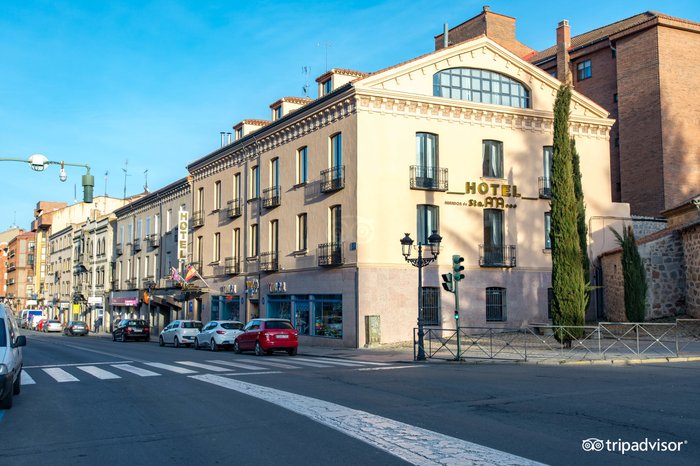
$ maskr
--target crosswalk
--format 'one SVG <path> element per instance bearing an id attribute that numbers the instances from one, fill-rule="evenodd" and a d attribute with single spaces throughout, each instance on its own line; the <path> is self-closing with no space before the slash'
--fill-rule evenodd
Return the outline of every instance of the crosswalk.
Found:
<path id="1" fill-rule="evenodd" d="M 22 385 L 34 385 L 41 382 L 64 383 L 71 383 L 92 380 L 111 380 L 132 377 L 155 377 L 168 374 L 192 375 L 206 373 L 212 373 L 230 375 L 278 374 L 288 370 L 296 370 L 328 368 L 340 368 L 360 370 L 369 368 L 394 367 L 388 363 L 317 357 L 294 357 L 284 362 L 267 360 L 263 358 L 227 360 L 219 359 L 202 361 L 202 362 L 183 360 L 170 363 L 125 361 L 120 363 L 114 361 L 101 363 L 25 367 L 22 372 Z"/>

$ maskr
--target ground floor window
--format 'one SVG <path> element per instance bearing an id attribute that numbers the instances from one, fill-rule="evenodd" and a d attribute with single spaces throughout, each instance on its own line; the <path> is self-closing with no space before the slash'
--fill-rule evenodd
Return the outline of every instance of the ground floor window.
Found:
<path id="1" fill-rule="evenodd" d="M 232 320 L 241 321 L 240 314 L 240 305 L 238 297 L 234 295 L 223 295 L 219 296 L 213 296 L 211 299 L 211 320 Z"/>
<path id="2" fill-rule="evenodd" d="M 343 330 L 342 295 L 338 294 L 320 295 L 267 295 L 267 317 L 289 319 L 298 331 L 300 335 L 319 336 L 334 338 L 342 338 Z"/>
<path id="3" fill-rule="evenodd" d="M 490 287 L 486 289 L 486 321 L 506 321 L 506 288 Z"/>
<path id="4" fill-rule="evenodd" d="M 422 287 L 423 294 L 422 298 L 423 322 L 424 325 L 440 325 L 440 289 L 436 287 Z"/>

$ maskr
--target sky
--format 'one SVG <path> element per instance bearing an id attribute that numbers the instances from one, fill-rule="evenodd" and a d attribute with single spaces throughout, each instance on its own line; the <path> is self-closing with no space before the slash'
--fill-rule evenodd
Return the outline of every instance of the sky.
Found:
<path id="1" fill-rule="evenodd" d="M 495 12 L 516 18 L 516 38 L 537 51 L 555 44 L 555 29 L 559 21 L 568 18 L 573 36 L 649 10 L 700 22 L 700 1 L 610 1 L 590 0 L 583 2 L 501 0 L 497 1 L 436 0 L 266 1 L 143 0 L 139 1 L 47 0 L 0 0 L 0 158 L 27 160 L 34 153 L 44 154 L 50 161 L 89 165 L 95 180 L 95 194 L 120 198 L 142 192 L 146 184 L 151 192 L 187 175 L 186 165 L 220 148 L 220 131 L 232 131 L 232 126 L 246 118 L 270 119 L 269 105 L 284 96 L 303 96 L 304 84 L 309 84 L 309 97 L 317 98 L 315 78 L 334 67 L 373 72 L 433 51 L 434 36 L 442 32 L 444 22 L 453 27 L 480 13 L 485 3 Z M 66 166 L 68 181 L 60 182 L 58 165 L 52 164 L 43 172 L 33 172 L 26 162 L 0 161 L 3 185 L 0 207 L 0 231 L 15 225 L 29 230 L 38 200 L 73 203 L 82 199 L 81 177 L 86 168 Z"/>

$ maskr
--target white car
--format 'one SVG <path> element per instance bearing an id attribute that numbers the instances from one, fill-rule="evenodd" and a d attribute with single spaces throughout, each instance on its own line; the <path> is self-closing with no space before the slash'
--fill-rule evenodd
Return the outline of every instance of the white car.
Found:
<path id="1" fill-rule="evenodd" d="M 21 376 L 23 361 L 21 347 L 26 345 L 26 337 L 19 334 L 19 329 L 11 312 L 9 312 L 5 306 L 0 304 L 0 409 L 8 409 L 12 407 L 13 403 L 13 396 L 19 394 L 21 390 Z"/>
<path id="2" fill-rule="evenodd" d="M 216 351 L 222 347 L 232 347 L 236 337 L 242 333 L 244 325 L 241 321 L 224 320 L 220 321 L 211 321 L 204 326 L 200 332 L 195 338 L 193 348 L 198 349 L 202 346 L 206 346 L 212 351 Z"/>
<path id="3" fill-rule="evenodd" d="M 176 320 L 169 323 L 161 332 L 159 338 L 159 345 L 171 344 L 176 347 L 188 346 L 194 343 L 194 339 L 199 333 L 203 326 L 201 321 L 195 320 Z"/>
<path id="4" fill-rule="evenodd" d="M 61 322 L 57 320 L 48 320 L 43 326 L 42 331 L 45 332 L 61 332 L 63 329 Z"/>

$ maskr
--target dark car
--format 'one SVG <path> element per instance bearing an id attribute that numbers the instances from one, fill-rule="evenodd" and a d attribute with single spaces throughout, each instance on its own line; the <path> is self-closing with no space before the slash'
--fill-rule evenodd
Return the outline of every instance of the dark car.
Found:
<path id="1" fill-rule="evenodd" d="M 87 335 L 89 331 L 88 327 L 86 323 L 82 321 L 69 321 L 65 326 L 63 331 L 65 335 L 70 336 L 80 335 L 83 336 Z"/>
<path id="2" fill-rule="evenodd" d="M 145 320 L 139 319 L 122 319 L 117 323 L 112 332 L 113 341 L 119 341 L 124 342 L 130 339 L 133 340 L 150 341 L 150 326 Z"/>
<path id="3" fill-rule="evenodd" d="M 271 354 L 275 351 L 285 351 L 291 356 L 296 355 L 298 346 L 298 332 L 288 319 L 278 319 L 262 318 L 260 319 L 254 319 L 247 323 L 241 334 L 237 336 L 233 346 L 234 352 L 239 353 L 246 350 L 250 350 L 254 351 L 256 355 Z"/>

